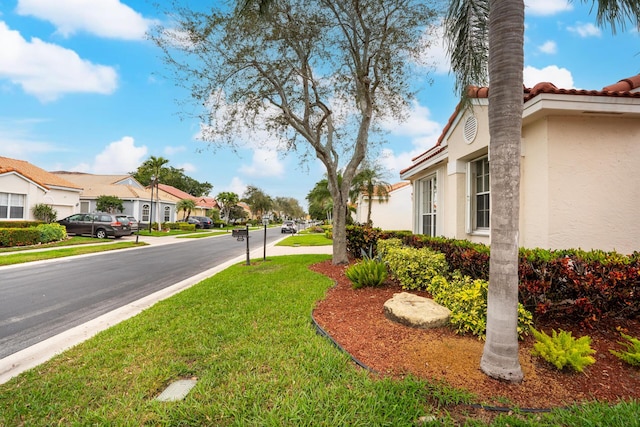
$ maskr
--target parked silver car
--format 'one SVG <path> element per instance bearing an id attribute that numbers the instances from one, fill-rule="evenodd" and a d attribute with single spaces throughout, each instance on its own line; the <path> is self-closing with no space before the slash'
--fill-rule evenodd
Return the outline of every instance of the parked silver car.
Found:
<path id="1" fill-rule="evenodd" d="M 297 231 L 296 224 L 292 221 L 284 221 L 281 227 L 281 233 L 290 233 L 295 234 Z"/>
<path id="2" fill-rule="evenodd" d="M 109 237 L 119 238 L 131 234 L 129 220 L 126 215 L 103 213 L 97 213 L 85 214 L 81 213 L 72 215 L 56 222 L 66 227 L 67 234 L 82 235 L 90 235 L 101 239 Z"/>

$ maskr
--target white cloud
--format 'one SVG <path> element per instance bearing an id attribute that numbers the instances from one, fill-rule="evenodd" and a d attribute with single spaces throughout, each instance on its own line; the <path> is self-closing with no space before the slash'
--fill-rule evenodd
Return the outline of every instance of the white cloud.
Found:
<path id="1" fill-rule="evenodd" d="M 238 177 L 233 177 L 230 183 L 219 190 L 216 194 L 223 192 L 232 192 L 236 194 L 241 197 L 246 190 L 248 186 Z"/>
<path id="2" fill-rule="evenodd" d="M 239 170 L 239 172 L 252 177 L 265 177 L 282 176 L 284 173 L 284 164 L 279 160 L 277 151 L 270 150 L 262 148 L 258 148 L 253 150 L 252 163 L 249 165 L 242 165 Z"/>
<path id="3" fill-rule="evenodd" d="M 383 128 L 390 132 L 392 139 L 407 139 L 411 150 L 400 152 L 395 152 L 388 148 L 383 149 L 380 157 L 380 161 L 384 167 L 390 171 L 394 177 L 398 176 L 400 170 L 404 169 L 412 164 L 411 159 L 424 152 L 435 145 L 442 131 L 442 125 L 434 121 L 430 118 L 431 114 L 430 110 L 414 101 L 407 120 L 401 123 L 395 122 L 383 123 Z"/>
<path id="4" fill-rule="evenodd" d="M 180 152 L 184 152 L 186 149 L 186 147 L 184 146 L 168 146 L 164 148 L 164 154 L 169 156 Z"/>
<path id="5" fill-rule="evenodd" d="M 567 27 L 568 31 L 576 34 L 583 38 L 592 37 L 600 37 L 602 33 L 601 29 L 597 27 L 591 23 L 578 23 L 572 27 Z"/>
<path id="6" fill-rule="evenodd" d="M 0 21 L 0 79 L 7 79 L 13 83 L 21 86 L 25 92 L 34 96 L 43 102 L 56 100 L 61 94 L 78 92 L 108 94 L 113 93 L 117 87 L 117 73 L 112 67 L 97 65 L 82 59 L 73 51 L 35 38 L 28 42 L 16 31 L 10 30 L 5 23 Z"/>
<path id="7" fill-rule="evenodd" d="M 57 32 L 66 37 L 71 36 L 78 32 L 84 32 L 107 38 L 131 40 L 140 40 L 144 38 L 146 32 L 153 21 L 146 19 L 134 10 L 117 0 L 19 0 L 16 10 L 19 15 L 32 16 L 50 22 L 57 27 Z"/>
<path id="8" fill-rule="evenodd" d="M 570 89 L 574 88 L 574 83 L 572 75 L 570 71 L 564 68 L 560 68 L 554 65 L 539 69 L 527 65 L 524 69 L 524 82 L 525 86 L 531 88 L 536 84 L 542 82 L 552 82 L 556 87 L 564 89 Z"/>
<path id="9" fill-rule="evenodd" d="M 136 147 L 134 139 L 129 136 L 124 136 L 121 140 L 112 142 L 100 153 L 96 155 L 92 166 L 87 167 L 88 165 L 83 164 L 76 167 L 81 166 L 92 173 L 101 174 L 124 174 L 136 170 L 143 161 L 146 155 L 148 150 L 146 146 Z"/>
<path id="10" fill-rule="evenodd" d="M 421 60 L 425 62 L 429 65 L 433 65 L 435 74 L 448 74 L 451 69 L 450 60 L 445 43 L 443 26 L 438 26 L 437 28 L 426 30 L 423 35 L 423 37 L 427 43 L 431 43 L 424 56 Z"/>
<path id="11" fill-rule="evenodd" d="M 32 154 L 51 153 L 49 152 L 60 151 L 60 149 L 50 142 L 41 139 L 32 133 L 30 126 L 38 123 L 42 121 L 37 119 L 11 120 L 4 120 L 0 119 L 0 141 L 3 141 L 0 145 L 0 156 L 24 160 L 28 160 Z"/>
<path id="12" fill-rule="evenodd" d="M 525 13 L 530 13 L 533 15 L 545 16 L 552 15 L 563 12 L 570 11 L 573 9 L 569 1 L 565 0 L 525 0 Z"/>
<path id="13" fill-rule="evenodd" d="M 197 170 L 196 166 L 192 164 L 187 162 L 188 163 L 184 163 L 177 166 L 178 169 L 183 169 L 186 173 L 191 172 L 193 172 Z"/>
<path id="14" fill-rule="evenodd" d="M 538 50 L 543 53 L 548 54 L 553 54 L 557 53 L 557 44 L 553 41 L 549 40 L 544 43 L 538 47 Z"/>

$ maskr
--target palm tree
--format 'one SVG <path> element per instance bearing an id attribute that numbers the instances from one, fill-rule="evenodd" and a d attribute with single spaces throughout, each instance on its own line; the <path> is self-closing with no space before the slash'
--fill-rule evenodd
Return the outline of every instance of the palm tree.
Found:
<path id="1" fill-rule="evenodd" d="M 372 204 L 375 197 L 380 204 L 388 201 L 390 184 L 383 180 L 384 175 L 376 165 L 372 166 L 365 164 L 356 175 L 352 183 L 352 188 L 354 189 L 356 198 L 361 194 L 368 196 L 367 213 L 367 224 L 371 224 L 371 216 Z"/>
<path id="2" fill-rule="evenodd" d="M 189 217 L 193 209 L 195 209 L 196 205 L 193 199 L 182 199 L 176 203 L 176 209 L 178 212 L 182 211 L 184 212 L 183 216 L 183 220 L 188 220 Z"/>
<path id="3" fill-rule="evenodd" d="M 457 88 L 462 89 L 465 100 L 468 86 L 486 82 L 487 70 L 490 83 L 488 112 L 490 140 L 491 212 L 491 248 L 486 340 L 480 365 L 481 371 L 492 377 L 514 382 L 522 381 L 523 375 L 518 359 L 517 317 L 518 287 L 519 188 L 520 184 L 520 146 L 522 125 L 524 49 L 524 22 L 525 6 L 523 0 L 453 0 L 448 11 L 445 28 L 453 68 L 457 78 Z M 606 1 L 591 0 L 592 5 L 597 5 L 597 24 L 609 23 L 615 33 L 616 23 L 623 27 L 628 18 L 638 24 L 640 16 L 640 0 Z"/>

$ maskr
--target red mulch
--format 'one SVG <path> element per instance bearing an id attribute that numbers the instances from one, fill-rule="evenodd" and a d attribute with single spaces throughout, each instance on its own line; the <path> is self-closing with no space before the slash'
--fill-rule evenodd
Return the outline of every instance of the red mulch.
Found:
<path id="1" fill-rule="evenodd" d="M 479 363 L 484 343 L 475 337 L 458 335 L 449 328 L 426 330 L 412 328 L 395 323 L 384 317 L 383 303 L 402 290 L 398 285 L 390 282 L 382 288 L 365 288 L 354 290 L 344 274 L 345 266 L 336 266 L 327 261 L 312 266 L 312 270 L 332 278 L 337 284 L 316 307 L 313 314 L 317 322 L 340 346 L 365 365 L 382 375 L 400 378 L 409 374 L 425 379 L 442 380 L 454 387 L 466 389 L 475 394 L 478 403 L 491 406 L 530 408 L 548 408 L 595 400 L 613 403 L 622 400 L 640 399 L 640 370 L 621 361 L 610 353 L 609 349 L 621 350 L 619 330 L 635 337 L 640 337 L 640 324 L 638 320 L 613 319 L 599 322 L 595 328 L 586 330 L 577 325 L 536 324 L 536 329 L 550 333 L 552 328 L 572 331 L 574 337 L 589 335 L 592 339 L 592 348 L 596 350 L 596 363 L 587 367 L 583 373 L 559 371 L 542 359 L 531 356 L 534 339 L 530 336 L 520 344 L 520 361 L 525 377 L 521 384 L 511 384 L 489 378 L 479 370 Z M 419 295 L 427 295 L 420 292 L 413 292 Z"/>

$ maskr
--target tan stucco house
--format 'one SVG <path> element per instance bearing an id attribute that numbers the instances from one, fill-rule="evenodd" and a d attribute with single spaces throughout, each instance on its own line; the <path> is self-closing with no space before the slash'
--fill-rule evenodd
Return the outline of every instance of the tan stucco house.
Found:
<path id="1" fill-rule="evenodd" d="M 560 89 L 550 83 L 540 83 L 531 88 L 525 88 L 521 147 L 520 246 L 529 248 L 564 249 L 571 248 L 613 250 L 626 254 L 640 248 L 640 74 L 597 90 Z M 491 182 L 489 174 L 488 88 L 472 88 L 471 93 L 473 109 L 457 109 L 451 117 L 435 146 L 412 160 L 412 164 L 400 172 L 401 178 L 412 182 L 412 228 L 415 233 L 463 239 L 490 244 L 489 223 Z"/>
<path id="2" fill-rule="evenodd" d="M 193 200 L 196 207 L 190 213 L 191 216 L 209 216 L 212 209 L 218 208 L 218 205 L 214 198 L 202 196 L 203 197 L 197 197 L 172 186 L 160 183 L 157 187 L 160 195 L 165 199 L 174 201 L 176 203 L 184 199 Z M 181 219 L 185 216 L 185 212 L 175 213 L 180 217 L 176 219 Z"/>
<path id="3" fill-rule="evenodd" d="M 386 230 L 412 230 L 412 217 L 411 210 L 407 208 L 411 203 L 412 188 L 409 181 L 404 181 L 388 185 L 386 189 L 389 197 L 385 200 L 376 190 L 371 197 L 367 192 L 361 192 L 358 196 L 356 211 L 355 216 L 355 221 L 362 224 L 366 223 L 369 203 L 371 203 L 371 221 L 373 226 Z"/>
<path id="4" fill-rule="evenodd" d="M 46 204 L 56 210 L 58 219 L 75 213 L 79 206 L 81 187 L 70 181 L 42 169 L 26 161 L 4 157 L 0 157 L 0 221 L 35 220 L 32 213 L 33 206 L 40 204 Z"/>

